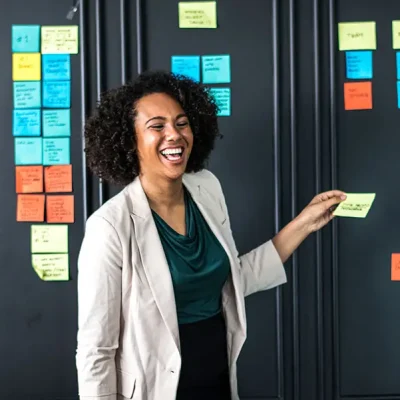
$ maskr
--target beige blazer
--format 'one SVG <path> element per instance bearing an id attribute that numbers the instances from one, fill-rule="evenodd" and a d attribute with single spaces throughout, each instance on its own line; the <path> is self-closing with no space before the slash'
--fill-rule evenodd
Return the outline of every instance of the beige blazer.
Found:
<path id="1" fill-rule="evenodd" d="M 169 269 L 147 199 L 141 185 L 141 180 L 137 179 L 96 211 L 88 220 L 78 262 L 78 307 L 79 323 L 77 353 L 76 358 L 80 399 L 95 400 L 175 400 L 180 373 L 181 363 L 179 334 L 173 288 Z M 232 400 L 238 399 L 236 372 L 236 362 L 246 338 L 246 321 L 244 297 L 258 291 L 269 289 L 286 282 L 286 275 L 280 258 L 271 240 L 239 258 L 232 234 L 224 196 L 219 181 L 211 172 L 204 170 L 194 174 L 185 174 L 183 181 L 210 227 L 225 249 L 231 264 L 231 274 L 223 289 L 222 305 L 227 327 L 227 340 Z"/>

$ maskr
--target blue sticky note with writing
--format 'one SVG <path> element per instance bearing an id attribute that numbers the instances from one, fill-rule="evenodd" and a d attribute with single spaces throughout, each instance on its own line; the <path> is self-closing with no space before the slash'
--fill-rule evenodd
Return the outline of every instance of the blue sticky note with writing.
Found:
<path id="1" fill-rule="evenodd" d="M 400 81 L 397 81 L 397 95 L 398 107 L 400 110 Z"/>
<path id="2" fill-rule="evenodd" d="M 207 84 L 226 83 L 231 83 L 230 60 L 230 55 L 207 55 L 202 57 L 202 69 L 203 83 Z"/>
<path id="3" fill-rule="evenodd" d="M 43 111 L 43 137 L 65 137 L 70 136 L 71 132 L 70 121 L 70 109 L 52 110 L 48 109 Z"/>
<path id="4" fill-rule="evenodd" d="M 396 59 L 397 75 L 397 79 L 400 79 L 400 52 L 396 52 Z"/>
<path id="5" fill-rule="evenodd" d="M 61 165 L 70 164 L 70 138 L 43 138 L 43 165 Z"/>
<path id="6" fill-rule="evenodd" d="M 21 52 L 25 53 L 32 52 L 40 52 L 40 25 L 12 25 L 12 52 Z"/>
<path id="7" fill-rule="evenodd" d="M 13 82 L 13 98 L 14 108 L 41 108 L 41 88 L 40 81 L 30 81 L 28 82 L 23 81 L 19 82 Z"/>
<path id="8" fill-rule="evenodd" d="M 13 136 L 41 136 L 41 114 L 40 109 L 14 109 L 13 114 Z"/>
<path id="9" fill-rule="evenodd" d="M 373 77 L 372 51 L 346 51 L 346 70 L 348 79 L 372 79 Z"/>
<path id="10" fill-rule="evenodd" d="M 70 56 L 69 54 L 42 54 L 42 76 L 43 80 L 71 80 Z"/>
<path id="11" fill-rule="evenodd" d="M 172 73 L 176 74 L 183 75 L 197 82 L 201 81 L 200 80 L 200 56 L 171 56 L 171 69 Z"/>
<path id="12" fill-rule="evenodd" d="M 218 111 L 217 115 L 220 116 L 230 116 L 231 114 L 231 92 L 230 88 L 211 88 L 210 91 L 211 95 L 213 96 L 218 107 Z"/>
<path id="13" fill-rule="evenodd" d="M 32 137 L 25 137 L 23 138 L 15 138 L 14 141 L 15 161 L 15 165 L 41 165 L 43 160 L 42 155 L 42 138 Z"/>
<path id="14" fill-rule="evenodd" d="M 43 100 L 43 108 L 70 108 L 70 81 L 43 81 L 43 95 L 42 93 Z"/>

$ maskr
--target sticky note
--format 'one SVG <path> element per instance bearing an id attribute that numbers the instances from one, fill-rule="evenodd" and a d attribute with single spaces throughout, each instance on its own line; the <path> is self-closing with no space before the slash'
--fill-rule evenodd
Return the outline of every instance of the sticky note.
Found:
<path id="1" fill-rule="evenodd" d="M 42 164 L 43 159 L 42 148 L 42 138 L 33 138 L 15 138 L 14 141 L 15 161 L 15 165 L 38 165 Z"/>
<path id="2" fill-rule="evenodd" d="M 231 92 L 230 88 L 212 88 L 211 87 L 210 92 L 213 96 L 219 109 L 217 115 L 220 116 L 230 116 L 231 112 Z"/>
<path id="3" fill-rule="evenodd" d="M 43 80 L 71 80 L 70 56 L 69 54 L 42 54 L 42 74 Z"/>
<path id="4" fill-rule="evenodd" d="M 347 51 L 346 54 L 346 73 L 348 79 L 373 79 L 372 51 Z"/>
<path id="5" fill-rule="evenodd" d="M 393 21 L 392 22 L 392 41 L 393 49 L 400 49 L 400 22 L 399 20 L 395 20 Z"/>
<path id="6" fill-rule="evenodd" d="M 397 103 L 399 110 L 400 108 L 400 81 L 398 81 L 397 84 L 397 102 L 398 104 Z"/>
<path id="7" fill-rule="evenodd" d="M 40 225 L 31 225 L 31 253 L 68 253 L 68 225 L 53 225 L 44 224 Z"/>
<path id="8" fill-rule="evenodd" d="M 203 83 L 207 84 L 220 83 L 230 83 L 231 79 L 230 66 L 230 55 L 208 55 L 206 56 L 202 56 L 202 67 Z"/>
<path id="9" fill-rule="evenodd" d="M 74 195 L 52 195 L 46 197 L 46 221 L 49 223 L 74 223 Z"/>
<path id="10" fill-rule="evenodd" d="M 400 52 L 396 52 L 396 75 L 398 80 L 400 80 Z"/>
<path id="11" fill-rule="evenodd" d="M 13 82 L 13 98 L 14 108 L 20 109 L 23 108 L 41 108 L 41 86 L 39 81 L 33 81 L 31 82 Z"/>
<path id="12" fill-rule="evenodd" d="M 339 23 L 338 29 L 339 43 L 339 50 L 343 51 L 350 50 L 376 50 L 376 22 L 345 22 L 343 23 Z"/>
<path id="13" fill-rule="evenodd" d="M 36 53 L 40 52 L 40 25 L 12 25 L 12 52 L 32 52 Z"/>
<path id="14" fill-rule="evenodd" d="M 48 108 L 70 108 L 70 81 L 43 81 L 43 92 L 42 96 L 43 100 L 43 107 Z"/>
<path id="15" fill-rule="evenodd" d="M 43 165 L 57 165 L 70 164 L 70 138 L 43 138 Z"/>
<path id="16" fill-rule="evenodd" d="M 41 118 L 40 109 L 30 110 L 25 110 L 17 109 L 13 111 L 13 136 L 41 136 Z"/>
<path id="17" fill-rule="evenodd" d="M 41 26 L 41 50 L 42 54 L 78 54 L 78 26 Z"/>
<path id="18" fill-rule="evenodd" d="M 70 109 L 53 110 L 47 109 L 49 110 L 43 110 L 42 117 L 43 115 L 43 137 L 66 137 L 70 136 L 71 132 L 70 119 Z"/>
<path id="19" fill-rule="evenodd" d="M 217 28 L 217 16 L 216 1 L 202 1 L 200 2 L 178 2 L 179 22 L 179 28 Z"/>
<path id="20" fill-rule="evenodd" d="M 69 258 L 68 254 L 32 254 L 32 267 L 39 277 L 41 279 L 44 281 L 69 281 Z"/>
<path id="21" fill-rule="evenodd" d="M 12 58 L 12 77 L 13 81 L 37 81 L 41 79 L 41 60 L 40 53 L 13 53 Z"/>
<path id="22" fill-rule="evenodd" d="M 367 215 L 375 199 L 376 193 L 346 193 L 346 199 L 340 203 L 333 213 L 333 215 L 337 216 L 344 217 L 365 218 Z"/>
<path id="23" fill-rule="evenodd" d="M 400 254 L 398 253 L 393 253 L 391 257 L 391 280 L 394 281 L 400 281 Z"/>
<path id="24" fill-rule="evenodd" d="M 197 82 L 201 81 L 200 80 L 200 56 L 171 56 L 171 69 L 172 73 L 176 74 L 183 75 Z"/>
<path id="25" fill-rule="evenodd" d="M 43 166 L 16 166 L 15 169 L 16 193 L 38 193 L 43 192 Z"/>
<path id="26" fill-rule="evenodd" d="M 44 171 L 45 179 L 45 192 L 49 193 L 54 192 L 72 192 L 72 165 L 71 164 L 67 165 L 61 165 L 51 166 L 45 167 L 45 173 Z"/>
<path id="27" fill-rule="evenodd" d="M 17 197 L 17 222 L 44 222 L 44 217 L 45 195 L 41 194 L 19 194 Z"/>
<path id="28" fill-rule="evenodd" d="M 372 82 L 357 82 L 355 83 L 344 83 L 344 98 L 345 110 L 361 110 L 372 109 Z"/>

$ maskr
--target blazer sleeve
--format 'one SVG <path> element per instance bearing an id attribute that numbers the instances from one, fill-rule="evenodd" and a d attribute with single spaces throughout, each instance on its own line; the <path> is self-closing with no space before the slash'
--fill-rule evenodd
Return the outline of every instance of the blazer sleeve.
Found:
<path id="1" fill-rule="evenodd" d="M 78 326 L 76 364 L 77 368 L 80 400 L 117 400 L 117 385 L 115 355 L 119 340 L 121 299 L 122 247 L 117 233 L 112 225 L 100 216 L 92 215 L 87 221 L 85 234 L 78 259 Z"/>

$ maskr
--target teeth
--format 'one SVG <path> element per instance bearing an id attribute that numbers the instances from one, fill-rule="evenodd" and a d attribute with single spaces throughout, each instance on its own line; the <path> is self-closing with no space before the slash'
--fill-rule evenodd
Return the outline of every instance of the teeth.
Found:
<path id="1" fill-rule="evenodd" d="M 182 153 L 182 148 L 176 148 L 174 149 L 166 149 L 161 152 L 163 155 L 180 154 Z"/>

